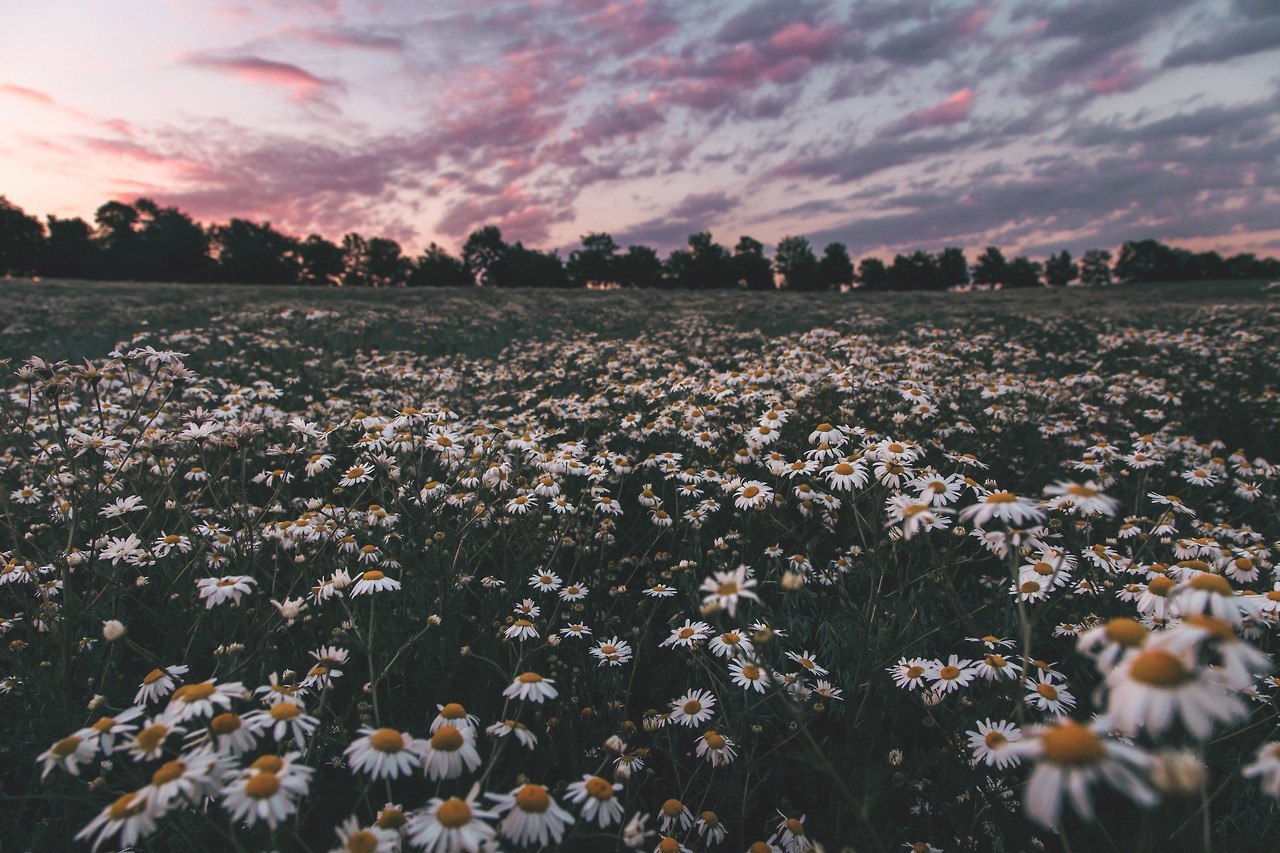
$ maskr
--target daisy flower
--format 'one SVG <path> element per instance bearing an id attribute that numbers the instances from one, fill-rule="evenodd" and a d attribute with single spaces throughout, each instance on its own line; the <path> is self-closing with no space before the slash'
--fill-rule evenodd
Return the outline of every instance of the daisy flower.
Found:
<path id="1" fill-rule="evenodd" d="M 514 735 L 519 743 L 526 748 L 531 750 L 535 748 L 538 739 L 524 724 L 517 721 L 509 719 L 492 724 L 484 729 L 487 735 L 499 737 Z"/>
<path id="2" fill-rule="evenodd" d="M 971 522 L 975 528 L 981 528 L 994 519 L 1013 526 L 1021 526 L 1029 522 L 1039 522 L 1043 517 L 1043 511 L 1032 501 L 1007 491 L 996 491 L 984 495 L 977 504 L 971 505 L 961 510 L 960 520 Z"/>
<path id="3" fill-rule="evenodd" d="M 264 821 L 273 829 L 297 810 L 297 801 L 306 794 L 313 769 L 296 762 L 297 752 L 287 756 L 265 755 L 257 759 L 241 774 L 240 778 L 223 788 L 221 792 L 223 806 L 235 821 L 243 821 L 251 825 Z"/>
<path id="4" fill-rule="evenodd" d="M 667 833 L 676 830 L 687 830 L 693 823 L 693 818 L 691 812 L 680 800 L 672 798 L 665 801 L 660 809 L 659 820 L 661 832 Z"/>
<path id="5" fill-rule="evenodd" d="M 235 682 L 218 684 L 216 678 L 203 682 L 184 685 L 175 690 L 164 712 L 164 717 L 172 722 L 181 723 L 199 717 L 211 717 L 218 709 L 229 710 L 233 698 L 238 698 L 245 692 L 241 682 Z"/>
<path id="6" fill-rule="evenodd" d="M 739 600 L 748 599 L 759 601 L 758 596 L 752 590 L 757 584 L 756 579 L 747 577 L 748 568 L 741 564 L 737 569 L 725 572 L 713 572 L 713 577 L 705 579 L 699 589 L 706 594 L 703 599 L 703 607 L 711 605 L 726 611 L 730 617 L 735 616 Z"/>
<path id="7" fill-rule="evenodd" d="M 755 509 L 767 506 L 773 497 L 773 490 L 764 482 L 756 480 L 745 481 L 735 494 L 735 506 L 741 510 Z"/>
<path id="8" fill-rule="evenodd" d="M 121 795 L 101 812 L 76 835 L 76 840 L 85 841 L 94 838 L 93 849 L 97 849 L 109 839 L 116 837 L 121 848 L 130 848 L 156 830 L 158 814 L 145 795 L 143 789 Z"/>
<path id="9" fill-rule="evenodd" d="M 1177 607 L 1182 614 L 1204 614 L 1221 619 L 1236 627 L 1241 625 L 1244 612 L 1250 609 L 1250 602 L 1244 598 L 1233 588 L 1228 580 L 1220 575 L 1202 571 L 1193 573 L 1189 579 L 1179 585 L 1175 591 Z"/>
<path id="10" fill-rule="evenodd" d="M 713 767 L 716 767 L 731 763 L 736 757 L 735 745 L 731 739 L 713 730 L 706 732 L 698 738 L 695 747 L 696 756 L 710 761 Z"/>
<path id="11" fill-rule="evenodd" d="M 526 784 L 506 794 L 486 794 L 494 803 L 494 811 L 503 816 L 501 834 L 518 845 L 536 842 L 540 846 L 560 844 L 566 827 L 574 823 L 574 818 L 557 804 L 543 785 Z"/>
<path id="12" fill-rule="evenodd" d="M 291 701 L 283 701 L 272 704 L 268 709 L 251 712 L 244 717 L 245 723 L 256 730 L 270 732 L 275 741 L 279 742 L 288 737 L 303 745 L 308 736 L 314 732 L 319 723 L 319 719 L 304 713 L 300 705 Z"/>
<path id="13" fill-rule="evenodd" d="M 1094 819 L 1089 789 L 1101 779 L 1143 806 L 1153 806 L 1159 799 L 1145 781 L 1145 772 L 1154 761 L 1141 750 L 1112 738 L 1103 737 L 1111 724 L 1105 718 L 1086 726 L 1068 718 L 1039 728 L 1011 747 L 1019 757 L 1035 759 L 1035 768 L 1027 785 L 1024 800 L 1028 815 L 1042 826 L 1055 830 L 1061 826 L 1064 801 L 1069 800 L 1074 810 L 1087 821 Z"/>
<path id="14" fill-rule="evenodd" d="M 1094 657 L 1099 670 L 1104 673 L 1108 672 L 1123 655 L 1132 650 L 1139 649 L 1148 641 L 1149 633 L 1140 622 L 1128 617 L 1118 617 L 1110 620 L 1105 624 L 1089 630 L 1082 634 L 1077 642 L 1077 648 L 1084 653 Z"/>
<path id="15" fill-rule="evenodd" d="M 196 585 L 199 592 L 199 598 L 205 601 L 207 610 L 228 600 L 237 605 L 243 596 L 252 591 L 252 586 L 258 582 L 250 576 L 223 576 L 198 579 Z"/>
<path id="16" fill-rule="evenodd" d="M 717 699 L 709 691 L 701 690 L 691 690 L 671 703 L 671 721 L 688 726 L 694 727 L 710 719 Z"/>
<path id="17" fill-rule="evenodd" d="M 994 766 L 1002 770 L 1020 763 L 1021 759 L 1016 750 L 1011 747 L 1022 738 L 1022 731 L 1014 724 L 1007 721 L 993 722 L 988 719 L 977 724 L 977 731 L 967 731 L 970 747 L 974 752 L 975 760 L 984 762 L 988 766 Z"/>
<path id="18" fill-rule="evenodd" d="M 482 763 L 474 744 L 476 735 L 475 729 L 469 726 L 462 727 L 446 724 L 436 729 L 424 745 L 422 762 L 427 778 L 434 780 L 456 778 L 466 771 L 473 771 Z"/>
<path id="19" fill-rule="evenodd" d="M 360 729 L 360 736 L 344 750 L 350 769 L 355 772 L 366 773 L 374 779 L 388 778 L 393 779 L 410 775 L 421 760 L 424 745 L 408 734 L 391 728 L 375 729 L 365 726 Z"/>
<path id="20" fill-rule="evenodd" d="M 370 570 L 363 573 L 360 578 L 354 585 L 350 593 L 351 597 L 378 592 L 399 590 L 401 586 L 400 582 L 387 577 L 381 570 Z"/>
<path id="21" fill-rule="evenodd" d="M 433 734 L 445 725 L 451 725 L 460 729 L 467 728 L 478 728 L 479 719 L 474 715 L 468 714 L 464 706 L 458 703 L 449 703 L 442 706 L 437 704 L 438 712 L 429 729 Z"/>
<path id="22" fill-rule="evenodd" d="M 730 663 L 729 668 L 731 676 L 735 684 L 748 691 L 752 690 L 763 693 L 771 680 L 767 671 L 757 664 L 741 658 Z"/>
<path id="23" fill-rule="evenodd" d="M 476 798 L 480 790 L 477 784 L 464 799 L 455 796 L 448 799 L 434 798 L 409 816 L 407 827 L 408 840 L 412 846 L 423 849 L 430 853 L 477 853 L 491 848 L 495 832 L 488 822 L 496 820 L 499 815 L 477 807 Z"/>
<path id="24" fill-rule="evenodd" d="M 553 688 L 554 680 L 544 678 L 539 674 L 531 671 L 519 674 L 508 687 L 502 692 L 505 697 L 540 703 L 547 700 L 557 698 L 558 692 Z"/>
<path id="25" fill-rule="evenodd" d="M 44 764 L 41 775 L 42 779 L 46 778 L 53 768 L 59 766 L 72 776 L 79 776 L 80 765 L 90 763 L 97 755 L 97 739 L 73 734 L 59 740 L 36 758 Z"/>
<path id="26" fill-rule="evenodd" d="M 134 704 L 145 704 L 168 696 L 173 690 L 175 686 L 175 678 L 188 672 L 189 668 L 184 665 L 172 665 L 162 669 L 158 668 L 150 671 L 144 678 L 134 700 Z"/>
<path id="27" fill-rule="evenodd" d="M 1025 685 L 1030 691 L 1025 698 L 1026 702 L 1040 709 L 1060 716 L 1075 706 L 1076 702 L 1073 694 L 1063 687 L 1053 683 L 1052 675 L 1045 672 L 1039 672 L 1036 681 L 1027 679 Z"/>
<path id="28" fill-rule="evenodd" d="M 1120 503 L 1114 498 L 1104 495 L 1097 483 L 1092 481 L 1081 484 L 1065 481 L 1061 481 L 1045 488 L 1045 494 L 1051 496 L 1048 506 L 1055 509 L 1063 509 L 1085 515 L 1099 515 L 1114 516 Z"/>
<path id="29" fill-rule="evenodd" d="M 515 621 L 505 630 L 504 635 L 507 639 L 522 641 L 532 639 L 536 639 L 539 635 L 537 630 L 531 621 L 522 618 Z"/>
<path id="30" fill-rule="evenodd" d="M 615 637 L 600 642 L 589 650 L 590 654 L 597 658 L 601 667 L 607 665 L 618 666 L 631 660 L 633 656 L 632 650 L 629 644 Z"/>
<path id="31" fill-rule="evenodd" d="M 659 647 L 676 646 L 691 648 L 710 635 L 711 628 L 706 622 L 686 620 L 684 625 L 673 630 L 669 637 L 659 643 Z"/>
<path id="32" fill-rule="evenodd" d="M 1280 742 L 1264 742 L 1256 752 L 1254 761 L 1242 768 L 1241 772 L 1244 777 L 1248 778 L 1261 777 L 1260 783 L 1264 792 L 1272 798 L 1280 799 Z"/>
<path id="33" fill-rule="evenodd" d="M 812 675 L 819 676 L 828 674 L 828 670 L 817 664 L 810 652 L 805 650 L 798 653 L 792 652 L 787 652 L 786 656 L 793 661 L 799 664 Z"/>
<path id="34" fill-rule="evenodd" d="M 612 784 L 606 780 L 590 774 L 584 774 L 581 780 L 568 784 L 566 797 L 569 801 L 581 805 L 581 815 L 587 823 L 596 822 L 601 830 L 621 821 L 625 813 L 625 807 L 615 795 L 622 790 L 622 784 Z"/>
<path id="35" fill-rule="evenodd" d="M 708 645 L 709 650 L 718 657 L 731 658 L 742 656 L 750 656 L 754 651 L 754 646 L 751 640 L 744 636 L 742 632 L 735 630 L 729 630 L 712 638 Z"/>
<path id="36" fill-rule="evenodd" d="M 926 659 L 920 658 L 908 659 L 904 658 L 887 669 L 897 686 L 904 689 L 913 690 L 923 685 L 932 662 Z"/>
<path id="37" fill-rule="evenodd" d="M 932 689 L 936 692 L 943 695 L 967 686 L 978 673 L 972 666 L 972 661 L 959 659 L 957 655 L 952 654 L 946 663 L 939 661 L 931 661 L 923 675 L 930 680 Z"/>
<path id="38" fill-rule="evenodd" d="M 579 623 L 572 623 L 563 628 L 558 632 L 566 638 L 583 638 L 591 635 L 591 630 L 585 624 Z"/>
<path id="39" fill-rule="evenodd" d="M 553 572 L 547 572 L 546 571 L 536 573 L 530 576 L 528 580 L 529 585 L 542 592 L 554 591 L 560 589 L 562 585 L 562 581 L 560 577 Z"/>
<path id="40" fill-rule="evenodd" d="M 1169 642 L 1154 641 L 1146 647 L 1132 651 L 1107 674 L 1109 691 L 1108 712 L 1119 730 L 1132 735 L 1144 730 L 1154 735 L 1162 734 L 1177 718 L 1190 733 L 1201 741 L 1208 737 L 1215 723 L 1229 723 L 1248 714 L 1244 704 L 1227 686 L 1224 677 L 1198 665 L 1189 650 L 1178 649 Z"/>

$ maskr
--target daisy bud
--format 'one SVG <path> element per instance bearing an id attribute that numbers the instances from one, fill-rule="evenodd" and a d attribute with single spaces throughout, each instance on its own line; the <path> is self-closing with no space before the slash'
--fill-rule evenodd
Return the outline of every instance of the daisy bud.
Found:
<path id="1" fill-rule="evenodd" d="M 805 579 L 803 575 L 799 573 L 791 571 L 787 571 L 783 576 L 781 583 L 782 588 L 787 591 L 795 591 L 800 589 L 805 584 Z"/>
<path id="2" fill-rule="evenodd" d="M 1164 794 L 1176 796 L 1188 796 L 1198 794 L 1204 786 L 1207 776 L 1207 771 L 1199 755 L 1192 750 L 1180 749 L 1163 750 L 1155 756 L 1156 760 L 1151 772 L 1151 781 Z"/>
<path id="3" fill-rule="evenodd" d="M 172 500 L 166 500 L 164 506 L 165 510 L 172 510 L 176 509 L 176 501 Z"/>
<path id="4" fill-rule="evenodd" d="M 77 566 L 83 564 L 88 558 L 88 553 L 78 550 L 74 550 L 66 556 L 68 566 Z"/>
<path id="5" fill-rule="evenodd" d="M 442 621 L 440 616 L 436 614 L 429 615 L 427 620 L 430 625 L 434 626 L 439 626 Z"/>
<path id="6" fill-rule="evenodd" d="M 605 741 L 604 746 L 611 751 L 618 754 L 625 752 L 626 748 L 625 742 L 616 735 L 612 735 Z"/>
<path id="7" fill-rule="evenodd" d="M 99 707 L 106 701 L 106 697 L 101 694 L 95 694 L 87 705 L 88 710 L 95 710 Z"/>
<path id="8" fill-rule="evenodd" d="M 122 622 L 112 619 L 103 622 L 103 635 L 106 641 L 110 642 L 114 642 L 125 636 L 126 629 Z"/>

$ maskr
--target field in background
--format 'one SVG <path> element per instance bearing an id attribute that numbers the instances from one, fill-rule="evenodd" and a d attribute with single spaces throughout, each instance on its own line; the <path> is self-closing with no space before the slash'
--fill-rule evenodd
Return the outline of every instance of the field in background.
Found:
<path id="1" fill-rule="evenodd" d="M 998 322 L 1016 317 L 1053 316 L 1070 322 L 1130 318 L 1135 324 L 1177 329 L 1191 314 L 1222 306 L 1275 313 L 1280 305 L 1280 291 L 1267 291 L 1264 280 L 1139 284 L 1108 287 L 960 293 L 752 293 L 669 291 L 583 291 L 268 287 L 65 281 L 0 280 L 0 357 L 77 358 L 102 355 L 122 338 L 144 329 L 159 332 L 210 324 L 244 315 L 316 308 L 343 314 L 338 333 L 322 343 L 337 354 L 363 349 L 403 349 L 425 355 L 461 354 L 489 358 L 514 341 L 543 340 L 561 333 L 596 333 L 605 337 L 630 337 L 702 323 L 721 329 L 754 330 L 773 336 L 824 325 L 850 324 L 860 329 L 925 323 L 942 326 Z"/>

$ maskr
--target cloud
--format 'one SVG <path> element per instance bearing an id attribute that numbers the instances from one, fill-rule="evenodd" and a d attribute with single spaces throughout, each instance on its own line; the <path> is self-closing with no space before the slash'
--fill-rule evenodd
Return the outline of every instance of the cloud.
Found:
<path id="1" fill-rule="evenodd" d="M 1216 63 L 1261 52 L 1280 49 L 1280 16 L 1268 19 L 1241 24 L 1206 38 L 1195 41 L 1175 49 L 1166 56 L 1162 64 L 1169 69 L 1187 65 Z"/>
<path id="2" fill-rule="evenodd" d="M 919 130 L 945 126 L 965 121 L 971 112 L 976 96 L 974 90 L 969 86 L 954 93 L 942 101 L 905 117 L 898 123 L 898 130 L 904 134 Z"/>
<path id="3" fill-rule="evenodd" d="M 741 199 L 720 191 L 688 194 L 662 216 L 652 218 L 620 230 L 617 240 L 621 244 L 640 244 L 651 245 L 663 252 L 684 244 L 690 234 L 709 229 L 719 214 L 726 213 L 736 208 Z"/>
<path id="4" fill-rule="evenodd" d="M 514 182 L 495 195 L 469 198 L 451 207 L 436 225 L 440 232 L 459 241 L 472 231 L 484 225 L 496 225 L 502 230 L 507 241 L 519 240 L 537 243 L 546 241 L 552 224 L 571 219 L 571 210 L 550 200 L 540 199 Z"/>
<path id="5" fill-rule="evenodd" d="M 194 67 L 217 71 L 224 71 L 239 79 L 252 83 L 289 89 L 291 101 L 299 103 L 315 99 L 328 91 L 346 89 L 340 81 L 323 79 L 294 64 L 272 60 L 250 55 L 221 57 L 208 54 L 189 56 L 185 63 Z"/>

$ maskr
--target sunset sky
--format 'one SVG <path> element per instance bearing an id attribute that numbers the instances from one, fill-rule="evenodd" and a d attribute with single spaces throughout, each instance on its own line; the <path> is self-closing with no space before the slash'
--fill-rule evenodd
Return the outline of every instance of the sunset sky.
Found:
<path id="1" fill-rule="evenodd" d="M 269 221 L 289 233 L 386 235 L 415 251 L 434 240 L 456 250 L 469 231 L 488 222 L 532 246 L 569 250 L 586 231 L 609 230 L 621 244 L 643 242 L 667 250 L 704 227 L 730 246 L 744 233 L 771 244 L 788 233 L 846 242 L 854 254 L 992 243 L 1038 256 L 1065 246 L 1075 251 L 1149 236 L 1196 248 L 1280 254 L 1280 3 L 1275 0 L 1139 0 L 936 2 L 926 0 L 707 2 L 568 0 L 451 3 L 378 0 L 43 0 L 9 5 L 0 37 L 0 192 L 31 213 L 88 217 L 107 198 L 151 197 L 209 223 L 237 216 Z"/>

